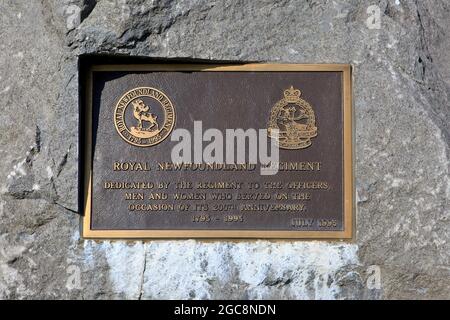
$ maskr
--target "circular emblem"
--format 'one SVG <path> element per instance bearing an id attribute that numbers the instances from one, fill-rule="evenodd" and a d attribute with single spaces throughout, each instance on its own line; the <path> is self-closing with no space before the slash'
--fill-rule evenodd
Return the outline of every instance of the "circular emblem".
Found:
<path id="1" fill-rule="evenodd" d="M 166 95 L 162 91 L 149 87 L 141 87 L 130 90 L 121 97 L 116 105 L 114 113 L 114 123 L 117 131 L 122 138 L 127 142 L 135 146 L 142 147 L 147 147 L 155 145 L 161 142 L 169 136 L 175 124 L 175 111 L 172 103 Z"/>
<path id="2" fill-rule="evenodd" d="M 284 90 L 284 98 L 277 102 L 273 108 L 272 108 L 268 124 L 268 133 L 269 137 L 277 139 L 280 148 L 287 149 L 301 149 L 309 147 L 312 144 L 311 139 L 317 136 L 317 130 L 315 115 L 312 106 L 306 101 L 301 98 L 301 91 L 292 87 Z M 277 130 L 277 134 L 273 133 Z"/>

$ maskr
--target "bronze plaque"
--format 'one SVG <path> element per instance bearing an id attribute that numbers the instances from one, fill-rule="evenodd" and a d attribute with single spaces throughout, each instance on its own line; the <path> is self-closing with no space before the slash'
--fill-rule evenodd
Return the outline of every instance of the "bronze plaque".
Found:
<path id="1" fill-rule="evenodd" d="M 353 207 L 351 69 L 349 65 L 248 64 L 240 65 L 155 64 L 141 65 L 96 65 L 89 70 L 85 84 L 85 97 L 81 121 L 83 136 L 84 205 L 83 236 L 87 238 L 289 238 L 351 239 L 353 235 Z"/>

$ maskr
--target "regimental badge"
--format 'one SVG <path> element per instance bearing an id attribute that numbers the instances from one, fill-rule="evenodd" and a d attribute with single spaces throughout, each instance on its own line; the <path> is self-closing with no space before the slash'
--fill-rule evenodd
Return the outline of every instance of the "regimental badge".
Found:
<path id="1" fill-rule="evenodd" d="M 135 146 L 142 147 L 146 147 L 155 145 L 161 142 L 169 136 L 175 124 L 175 110 L 173 105 L 169 98 L 161 91 L 150 87 L 140 87 L 129 91 L 122 96 L 116 105 L 114 113 L 114 123 L 117 131 L 122 138 L 127 142 Z"/>
<path id="2" fill-rule="evenodd" d="M 311 144 L 311 138 L 316 137 L 317 135 L 317 130 L 314 111 L 311 105 L 306 101 L 301 98 L 301 91 L 292 87 L 288 89 L 284 90 L 284 98 L 277 102 L 272 109 L 271 112 L 268 124 L 268 136 L 278 140 L 279 147 L 285 149 L 301 149 L 309 147 Z M 276 128 L 278 131 L 278 136 L 273 132 Z"/>

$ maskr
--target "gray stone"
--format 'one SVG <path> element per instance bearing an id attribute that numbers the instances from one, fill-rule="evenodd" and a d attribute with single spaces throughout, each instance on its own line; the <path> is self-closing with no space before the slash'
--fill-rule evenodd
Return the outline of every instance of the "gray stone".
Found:
<path id="1" fill-rule="evenodd" d="M 0 3 L 0 106 L 0 222 L 0 298 L 126 298 L 135 299 L 184 298 L 188 299 L 225 298 L 323 299 L 450 298 L 449 147 L 450 101 L 450 4 L 444 0 L 318 1 L 211 1 L 51 0 L 45 1 L 5 0 Z M 305 63 L 349 63 L 353 64 L 356 135 L 357 235 L 354 243 L 246 241 L 235 242 L 169 241 L 97 242 L 80 240 L 77 198 L 78 134 L 78 94 L 77 57 L 87 53 L 127 54 L 150 57 Z M 366 9 L 375 3 L 381 10 L 381 27 L 375 30 Z M 380 287 L 373 281 L 378 267 L 380 271 Z"/>

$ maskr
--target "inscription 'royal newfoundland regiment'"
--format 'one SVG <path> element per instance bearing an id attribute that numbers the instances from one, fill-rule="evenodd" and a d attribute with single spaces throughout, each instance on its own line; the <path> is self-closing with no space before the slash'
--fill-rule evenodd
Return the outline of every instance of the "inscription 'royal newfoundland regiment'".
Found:
<path id="1" fill-rule="evenodd" d="M 114 114 L 114 122 L 118 133 L 126 142 L 139 147 L 146 147 L 155 145 L 161 142 L 168 137 L 174 126 L 175 122 L 175 112 L 173 104 L 163 92 L 154 88 L 148 87 L 140 87 L 129 91 L 122 96 L 116 106 Z M 144 101 L 148 99 L 158 102 L 155 104 L 164 117 L 161 119 L 155 114 L 156 110 L 151 110 L 150 106 Z M 131 120 L 131 124 L 128 126 L 127 115 Z"/>

